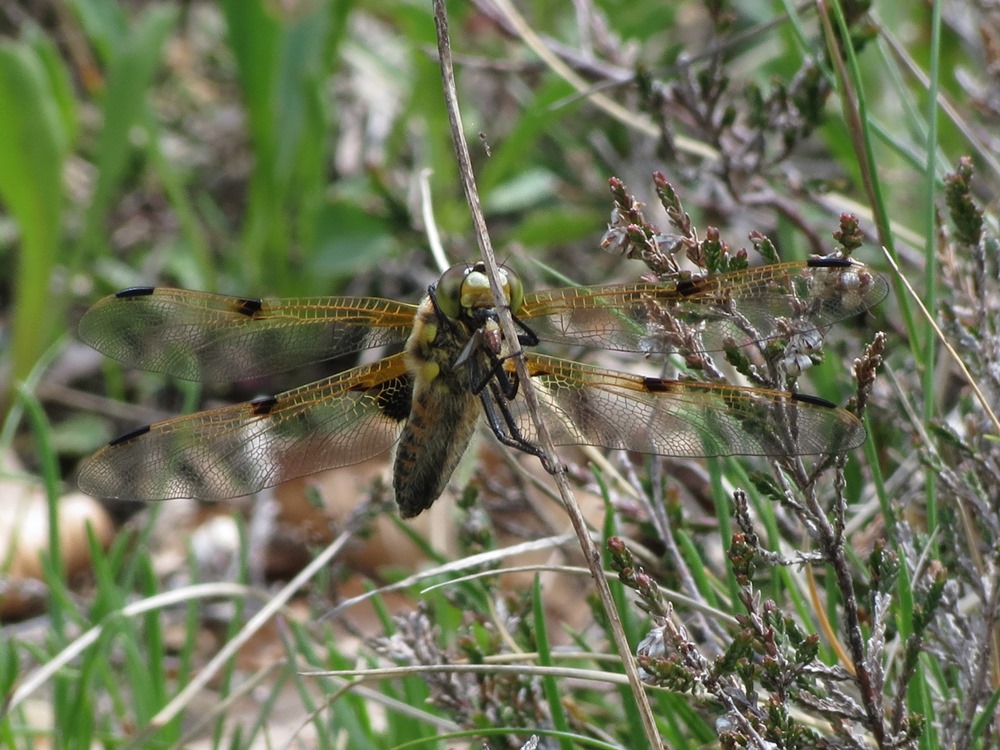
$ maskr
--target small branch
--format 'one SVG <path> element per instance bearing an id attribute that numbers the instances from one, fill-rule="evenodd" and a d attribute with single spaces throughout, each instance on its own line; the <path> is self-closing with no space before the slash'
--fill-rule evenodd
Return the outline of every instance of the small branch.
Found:
<path id="1" fill-rule="evenodd" d="M 633 654 L 627 640 L 602 567 L 600 552 L 590 535 L 585 518 L 573 495 L 564 466 L 551 458 L 556 452 L 546 426 L 540 416 L 539 404 L 523 356 L 514 359 L 521 388 L 536 426 L 546 467 L 553 475 L 558 489 L 577 536 L 595 584 L 640 715 L 649 746 L 659 749 L 662 745 Z M 497 308 L 500 312 L 500 324 L 507 342 L 517 342 L 517 332 L 498 279 L 498 270 L 475 183 L 470 157 L 459 110 L 452 61 L 446 10 L 444 0 L 435 0 L 433 4 L 444 95 L 463 187 L 469 207 L 477 240 L 490 281 Z"/>

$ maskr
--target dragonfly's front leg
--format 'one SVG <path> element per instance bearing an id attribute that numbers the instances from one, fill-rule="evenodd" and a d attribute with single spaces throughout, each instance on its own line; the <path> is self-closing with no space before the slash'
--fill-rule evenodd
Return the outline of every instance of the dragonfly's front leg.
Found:
<path id="1" fill-rule="evenodd" d="M 494 434 L 501 443 L 538 457 L 541 461 L 546 471 L 553 474 L 559 471 L 565 471 L 565 465 L 550 456 L 539 446 L 524 437 L 510 409 L 509 402 L 495 382 L 491 382 L 488 389 L 483 391 L 479 394 L 489 424 Z"/>
<path id="2" fill-rule="evenodd" d="M 500 335 L 494 321 L 494 326 L 485 325 L 476 329 L 455 363 L 456 367 L 473 362 L 469 385 L 475 395 L 481 394 L 488 383 L 494 380 L 498 382 L 506 399 L 513 400 L 518 393 L 519 381 L 516 375 L 512 377 L 504 368 L 504 363 L 513 357 L 518 356 L 520 352 L 501 356 L 499 339 L 493 340 Z M 514 317 L 515 322 L 524 332 L 518 335 L 518 343 L 520 347 L 537 345 L 539 340 L 535 333 L 518 318 Z M 483 373 L 473 355 L 482 351 L 490 362 L 490 368 Z"/>
<path id="3" fill-rule="evenodd" d="M 524 437 L 509 407 L 509 401 L 496 381 L 490 381 L 487 388 L 482 390 L 479 394 L 490 428 L 499 441 L 505 445 L 512 447 L 545 460 L 544 452 L 537 446 Z"/>

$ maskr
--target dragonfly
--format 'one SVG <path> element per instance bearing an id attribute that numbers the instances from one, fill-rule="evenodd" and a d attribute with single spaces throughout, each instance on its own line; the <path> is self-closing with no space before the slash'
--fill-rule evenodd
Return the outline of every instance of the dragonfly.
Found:
<path id="1" fill-rule="evenodd" d="M 80 487 L 93 496 L 140 500 L 183 498 L 216 501 L 252 494 L 294 478 L 371 459 L 395 447 L 393 486 L 401 517 L 414 518 L 442 494 L 481 420 L 506 445 L 540 456 L 537 431 L 513 359 L 522 355 L 554 445 L 586 445 L 670 456 L 799 455 L 840 453 L 858 447 L 867 436 L 859 418 L 825 400 L 798 393 L 690 379 L 668 379 L 626 373 L 525 350 L 543 342 L 651 354 L 685 348 L 704 353 L 751 345 L 814 346 L 817 333 L 878 303 L 888 292 L 886 281 L 862 264 L 836 256 L 665 281 L 573 287 L 526 293 L 518 276 L 506 266 L 500 269 L 504 297 L 518 331 L 517 341 L 505 340 L 483 263 L 459 264 L 448 269 L 417 304 L 372 297 L 250 298 L 162 287 L 132 287 L 100 300 L 82 316 L 78 330 L 84 342 L 128 366 L 206 382 L 243 380 L 375 347 L 403 345 L 400 352 L 291 390 L 148 425 L 117 438 L 86 460 L 77 476 Z"/>

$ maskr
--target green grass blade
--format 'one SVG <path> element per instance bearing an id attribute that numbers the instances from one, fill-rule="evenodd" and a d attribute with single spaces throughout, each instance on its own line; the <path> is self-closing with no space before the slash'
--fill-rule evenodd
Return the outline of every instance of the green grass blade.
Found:
<path id="1" fill-rule="evenodd" d="M 103 104 L 103 125 L 99 138 L 95 162 L 98 172 L 94 195 L 87 213 L 82 247 L 92 256 L 102 244 L 106 218 L 113 197 L 122 182 L 134 146 L 130 136 L 132 129 L 143 122 L 147 98 L 165 39 L 176 24 L 177 12 L 167 7 L 150 8 L 114 52 L 108 72 L 106 95 Z"/>
<path id="2" fill-rule="evenodd" d="M 60 246 L 63 199 L 62 173 L 72 134 L 72 118 L 59 102 L 64 98 L 56 92 L 63 87 L 62 77 L 51 75 L 52 60 L 45 61 L 35 48 L 21 42 L 0 42 L 0 127 L 0 200 L 16 221 L 21 234 L 21 246 L 13 280 L 15 300 L 11 336 L 11 384 L 23 380 L 53 338 L 62 306 L 51 294 L 50 285 Z M 8 393 L 0 396 L 0 403 L 9 399 Z"/>

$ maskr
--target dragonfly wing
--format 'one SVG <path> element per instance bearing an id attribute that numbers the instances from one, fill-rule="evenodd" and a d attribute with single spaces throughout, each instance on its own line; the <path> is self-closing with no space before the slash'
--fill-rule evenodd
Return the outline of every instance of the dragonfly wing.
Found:
<path id="1" fill-rule="evenodd" d="M 518 315 L 542 340 L 616 350 L 652 353 L 680 348 L 684 332 L 694 332 L 700 340 L 699 351 L 712 352 L 823 328 L 868 309 L 882 300 L 889 291 L 885 279 L 861 265 L 847 260 L 823 258 L 809 261 L 775 264 L 696 279 L 675 280 L 657 284 L 612 285 L 548 290 L 527 295 Z"/>
<path id="2" fill-rule="evenodd" d="M 862 423 L 855 416 L 823 400 L 780 391 L 635 376 L 540 355 L 529 355 L 526 360 L 542 406 L 543 416 L 556 445 L 586 444 L 660 455 L 697 457 L 739 455 L 805 455 L 843 452 L 863 444 L 866 434 Z M 516 427 L 524 438 L 535 443 L 538 437 L 522 394 L 509 403 Z"/>
<path id="3" fill-rule="evenodd" d="M 140 500 L 159 500 L 184 497 L 215 501 L 249 494 L 291 479 L 367 459 L 388 450 L 396 441 L 411 407 L 412 383 L 401 354 L 283 393 L 154 424 L 113 441 L 90 458 L 80 470 L 79 486 L 93 496 Z"/>
<path id="4" fill-rule="evenodd" d="M 86 312 L 79 324 L 80 337 L 97 350 L 132 367 L 166 373 L 183 379 L 224 382 L 278 372 L 354 351 L 405 340 L 412 328 L 416 306 L 378 298 L 333 297 L 288 299 L 266 298 L 244 298 L 168 288 L 138 287 L 102 299 Z"/>

